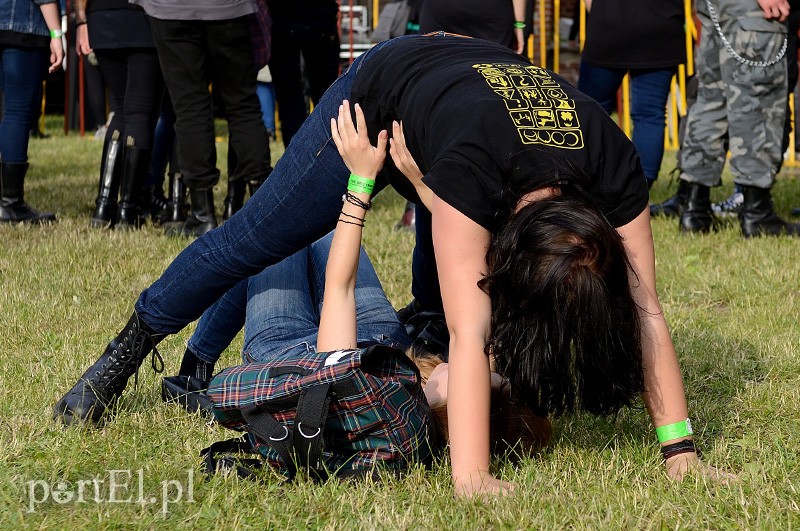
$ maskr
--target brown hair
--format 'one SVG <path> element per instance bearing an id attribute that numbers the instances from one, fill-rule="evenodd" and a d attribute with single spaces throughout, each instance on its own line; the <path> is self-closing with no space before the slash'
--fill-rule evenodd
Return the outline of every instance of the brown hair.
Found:
<path id="1" fill-rule="evenodd" d="M 514 458 L 519 458 L 531 455 L 548 445 L 552 434 L 552 426 L 549 418 L 536 415 L 528 406 L 511 398 L 509 386 L 505 384 L 501 389 L 492 389 L 491 396 L 490 423 L 490 445 L 493 453 Z M 419 369 L 424 387 L 434 368 L 443 363 L 439 357 L 410 347 L 407 354 Z M 432 408 L 432 418 L 441 441 L 449 440 L 448 420 L 446 404 Z"/>

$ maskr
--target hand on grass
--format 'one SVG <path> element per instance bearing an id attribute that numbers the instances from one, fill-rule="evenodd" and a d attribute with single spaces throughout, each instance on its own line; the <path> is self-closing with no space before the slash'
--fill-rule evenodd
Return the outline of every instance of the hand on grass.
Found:
<path id="1" fill-rule="evenodd" d="M 369 140 L 365 117 L 359 104 L 355 104 L 355 124 L 352 118 L 349 101 L 345 100 L 339 108 L 338 117 L 331 119 L 331 131 L 333 140 L 343 160 L 351 173 L 362 177 L 374 179 L 382 167 L 385 159 L 388 134 L 384 129 L 379 133 L 377 146 L 373 146 Z"/>
<path id="2" fill-rule="evenodd" d="M 496 478 L 487 471 L 475 471 L 471 473 L 460 477 L 454 476 L 455 491 L 457 496 L 466 498 L 505 495 L 514 490 L 513 484 Z"/>
<path id="3" fill-rule="evenodd" d="M 676 455 L 667 459 L 665 464 L 667 473 L 671 480 L 680 481 L 689 473 L 701 475 L 713 481 L 723 484 L 727 484 L 737 479 L 736 475 L 702 462 L 699 458 L 696 453 L 691 452 Z"/>

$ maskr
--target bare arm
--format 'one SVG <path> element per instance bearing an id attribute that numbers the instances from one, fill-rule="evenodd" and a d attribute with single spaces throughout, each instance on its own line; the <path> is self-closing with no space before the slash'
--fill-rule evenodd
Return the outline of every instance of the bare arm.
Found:
<path id="1" fill-rule="evenodd" d="M 89 55 L 92 51 L 89 41 L 88 34 L 86 9 L 88 4 L 88 0 L 78 0 L 75 12 L 76 16 L 76 49 L 79 55 Z"/>
<path id="2" fill-rule="evenodd" d="M 526 0 L 512 0 L 514 13 L 515 17 L 515 21 L 521 21 L 527 23 L 526 16 Z M 515 28 L 516 44 L 516 52 L 521 54 L 524 50 L 525 41 L 524 40 L 524 29 L 520 28 Z"/>
<path id="3" fill-rule="evenodd" d="M 47 26 L 50 31 L 57 30 L 60 34 L 61 26 L 61 21 L 59 16 L 58 5 L 55 3 L 48 3 L 39 5 L 42 14 Z M 56 37 L 51 37 L 50 42 L 50 65 L 47 71 L 51 73 L 59 69 L 64 56 L 63 44 L 60 36 Z"/>
<path id="4" fill-rule="evenodd" d="M 654 249 L 650 224 L 649 209 L 645 208 L 633 221 L 617 230 L 622 237 L 630 262 L 637 276 L 632 281 L 634 298 L 641 309 L 643 362 L 645 391 L 642 395 L 653 424 L 657 427 L 685 420 L 688 416 L 688 411 L 681 371 L 665 318 L 658 299 L 656 289 Z M 710 466 L 700 464 L 696 453 L 687 453 L 671 457 L 666 463 L 667 474 L 673 479 L 681 479 L 690 468 L 698 468 L 709 477 L 723 481 L 735 477 Z M 666 445 L 677 441 L 672 439 L 661 444 Z M 692 437 L 681 437 L 680 440 Z"/>
<path id="5" fill-rule="evenodd" d="M 447 390 L 447 404 L 453 481 L 457 494 L 470 496 L 475 494 L 505 492 L 511 488 L 510 484 L 495 479 L 489 472 L 489 427 L 490 377 L 489 362 L 484 350 L 489 327 L 491 305 L 488 295 L 478 288 L 477 283 L 486 271 L 485 256 L 490 239 L 489 232 L 434 195 L 432 202 L 432 231 L 445 313 L 450 334 L 449 374 Z"/>
<path id="6" fill-rule="evenodd" d="M 364 207 L 345 201 L 332 241 L 326 269 L 325 286 L 318 336 L 317 348 L 322 351 L 357 347 L 355 287 L 362 233 L 362 226 L 366 213 Z M 359 106 L 355 105 L 356 125 L 352 120 L 349 102 L 345 100 L 340 107 L 338 119 L 331 119 L 332 136 L 339 152 L 351 173 L 373 181 L 381 168 L 385 157 L 388 134 L 384 130 L 378 135 L 378 147 L 373 147 L 369 142 L 364 114 Z M 370 199 L 369 193 L 349 192 L 363 202 L 368 203 Z"/>

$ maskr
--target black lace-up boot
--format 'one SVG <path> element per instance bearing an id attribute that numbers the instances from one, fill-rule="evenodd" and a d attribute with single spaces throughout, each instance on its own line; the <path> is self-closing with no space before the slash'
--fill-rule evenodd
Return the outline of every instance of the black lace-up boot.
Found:
<path id="1" fill-rule="evenodd" d="M 114 340 L 110 342 L 102 356 L 81 376 L 77 382 L 56 404 L 54 410 L 54 419 L 60 419 L 67 425 L 88 421 L 98 422 L 107 408 L 121 395 L 130 377 L 135 374 L 138 381 L 138 369 L 149 353 L 153 353 L 151 364 L 154 370 L 159 373 L 163 371 L 163 361 L 155 347 L 166 334 L 157 334 L 144 323 L 135 311 L 127 324 Z"/>
<path id="2" fill-rule="evenodd" d="M 223 220 L 227 220 L 243 206 L 247 189 L 247 184 L 245 180 L 241 178 L 233 180 L 229 180 L 227 194 L 224 200 Z"/>

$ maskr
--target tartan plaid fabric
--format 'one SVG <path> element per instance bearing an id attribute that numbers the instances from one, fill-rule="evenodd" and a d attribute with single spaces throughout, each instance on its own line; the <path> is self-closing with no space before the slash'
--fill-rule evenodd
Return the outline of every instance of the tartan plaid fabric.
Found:
<path id="1" fill-rule="evenodd" d="M 224 370 L 212 380 L 208 393 L 214 404 L 214 415 L 221 424 L 231 429 L 249 431 L 241 412 L 253 407 L 269 413 L 292 433 L 300 395 L 310 387 L 321 384 L 332 384 L 333 394 L 323 433 L 322 463 L 328 472 L 368 469 L 378 465 L 393 469 L 406 468 L 409 463 L 427 460 L 430 452 L 429 429 L 429 410 L 423 394 L 417 369 L 401 350 L 382 345 L 375 345 L 368 348 L 330 352 L 313 352 L 302 356 L 288 355 L 265 362 L 242 365 Z M 250 441 L 271 465 L 282 470 L 286 468 L 279 455 L 268 444 L 250 433 Z"/>

